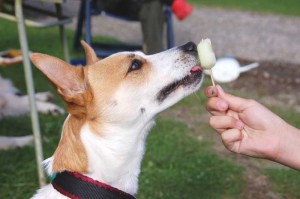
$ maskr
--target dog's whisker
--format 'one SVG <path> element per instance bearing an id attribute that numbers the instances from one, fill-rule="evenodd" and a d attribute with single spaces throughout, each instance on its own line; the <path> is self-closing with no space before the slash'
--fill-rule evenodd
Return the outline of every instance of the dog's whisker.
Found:
<path id="1" fill-rule="evenodd" d="M 200 104 L 203 104 L 203 100 L 201 98 L 198 94 L 199 93 L 195 92 L 191 95 L 193 95 L 198 99 L 196 100 L 200 101 Z"/>

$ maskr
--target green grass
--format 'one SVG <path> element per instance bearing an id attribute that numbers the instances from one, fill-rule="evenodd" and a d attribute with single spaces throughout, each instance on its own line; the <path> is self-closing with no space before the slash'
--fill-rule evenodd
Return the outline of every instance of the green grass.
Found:
<path id="1" fill-rule="evenodd" d="M 272 188 L 283 198 L 296 199 L 300 198 L 300 194 L 299 190 L 300 184 L 300 172 L 291 169 L 269 168 L 264 170 L 264 173 L 272 180 L 273 184 Z M 300 113 L 298 113 L 292 110 L 274 107 L 272 107 L 272 110 L 286 121 L 297 128 L 300 128 Z"/>
<path id="2" fill-rule="evenodd" d="M 232 162 L 215 154 L 212 148 L 212 143 L 208 141 L 198 141 L 195 137 L 195 133 L 184 124 L 171 118 L 161 117 L 158 121 L 157 125 L 150 134 L 147 143 L 147 151 L 143 163 L 140 180 L 140 187 L 138 197 L 142 199 L 153 198 L 220 198 L 239 198 L 245 189 L 244 168 L 236 165 Z M 24 199 L 30 197 L 38 187 L 36 164 L 33 147 L 24 147 L 26 148 L 7 151 L 0 151 L 0 198 Z M 31 51 L 41 52 L 62 58 L 63 53 L 59 40 L 58 29 L 47 29 L 43 30 L 28 28 L 29 45 Z M 61 128 L 66 115 L 56 117 L 41 115 L 40 122 L 43 136 L 47 142 L 43 142 L 44 156 L 48 157 L 52 155 L 59 141 Z M 297 173 L 290 170 L 282 170 L 280 176 L 271 170 L 266 172 L 274 182 L 274 187 L 280 194 L 298 197 L 291 194 L 300 183 Z M 31 133 L 31 122 L 28 116 L 13 118 L 7 118 L 0 120 L 0 135 L 26 135 Z M 0 20 L 0 50 L 11 48 L 19 48 L 16 24 Z M 199 93 L 186 98 L 172 109 L 183 107 L 188 108 L 192 117 L 198 117 L 205 111 L 204 107 L 206 100 L 203 94 Z M 14 83 L 22 92 L 26 93 L 23 68 L 21 64 L 6 68 L 0 68 L 0 75 L 12 79 Z M 34 80 L 37 92 L 49 90 L 56 93 L 48 81 L 38 70 L 33 67 Z M 299 127 L 299 114 L 292 112 L 287 113 L 279 109 L 277 112 L 288 121 Z M 205 123 L 199 123 L 199 129 L 205 133 L 212 133 L 211 129 Z M 56 95 L 56 101 L 59 105 L 64 106 L 63 102 Z M 283 189 L 280 179 L 292 179 L 285 181 Z M 69 30 L 70 45 L 73 33 Z M 205 86 L 211 83 L 205 81 Z M 72 54 L 77 56 L 81 54 Z"/>
<path id="3" fill-rule="evenodd" d="M 146 157 L 143 162 L 143 166 L 140 183 L 140 189 L 139 198 L 196 198 L 200 194 L 209 198 L 222 198 L 223 195 L 233 198 L 238 198 L 238 196 L 243 190 L 244 185 L 243 181 L 242 168 L 220 158 L 211 152 L 209 143 L 202 143 L 195 140 L 192 136 L 189 129 L 183 124 L 179 122 L 168 120 L 161 120 L 158 124 L 150 136 L 148 143 L 148 149 Z M 5 164 L 0 164 L 0 198 L 29 198 L 38 187 L 36 164 L 33 147 L 25 147 L 25 148 L 8 151 L 0 151 L 0 161 Z M 31 51 L 41 52 L 62 58 L 62 49 L 59 43 L 59 37 L 57 29 L 48 29 L 44 30 L 28 28 L 28 36 Z M 60 136 L 60 130 L 66 115 L 56 117 L 41 115 L 40 121 L 43 137 L 49 141 L 43 143 L 44 154 L 45 158 L 51 156 L 57 146 Z M 28 116 L 13 118 L 6 118 L 0 121 L 0 135 L 26 135 L 31 133 L 31 122 Z M 19 48 L 15 23 L 6 22 L 0 19 L 0 33 L 7 32 L 0 42 L 1 50 L 12 48 Z M 26 88 L 24 82 L 23 66 L 20 64 L 6 68 L 0 68 L 0 72 L 2 76 L 12 79 L 14 83 L 22 92 L 26 93 Z M 42 91 L 49 90 L 56 93 L 48 81 L 37 69 L 33 67 L 33 73 L 36 89 L 38 91 Z M 56 101 L 59 105 L 63 105 L 63 102 L 56 95 Z M 185 103 L 189 104 L 188 100 L 182 102 L 184 106 Z M 73 32 L 69 32 L 69 37 Z"/>
<path id="4" fill-rule="evenodd" d="M 300 175 L 299 171 L 282 169 L 265 169 L 265 174 L 274 182 L 273 187 L 273 189 L 277 191 L 281 197 L 281 198 L 298 199 L 300 198 L 300 194 L 299 190 L 300 184 Z"/>
<path id="5" fill-rule="evenodd" d="M 147 152 L 143 163 L 140 181 L 140 189 L 138 198 L 142 199 L 153 198 L 160 198 L 164 199 L 169 198 L 187 199 L 196 198 L 239 198 L 239 194 L 243 191 L 244 183 L 242 176 L 243 168 L 235 165 L 227 160 L 221 159 L 211 151 L 210 142 L 200 142 L 194 139 L 186 125 L 180 122 L 172 120 L 159 120 L 157 125 L 151 132 L 148 138 Z"/>
<path id="6" fill-rule="evenodd" d="M 26 148 L 9 151 L 0 151 L 0 162 L 2 163 L 0 167 L 0 198 L 30 198 L 38 186 L 36 164 L 34 148 L 32 147 L 24 147 Z M 62 58 L 63 53 L 59 38 L 58 29 L 36 29 L 28 28 L 28 38 L 30 50 L 34 52 L 41 52 Z M 57 117 L 40 115 L 40 123 L 43 136 L 50 140 L 48 143 L 44 143 L 44 156 L 49 157 L 53 152 L 57 144 L 60 137 L 60 130 L 66 115 Z M 31 119 L 27 116 L 21 116 L 23 117 L 11 118 L 7 118 L 0 120 L 0 134 L 14 136 L 31 134 Z M 7 22 L 3 20 L 0 20 L 0 31 L 1 35 L 0 46 L 0 51 L 12 48 L 19 49 L 18 35 L 15 23 Z M 0 68 L 0 73 L 2 77 L 12 79 L 15 86 L 21 90 L 21 92 L 26 93 L 26 89 L 24 77 L 23 66 L 20 64 L 5 68 Z M 49 91 L 56 93 L 48 80 L 33 66 L 33 74 L 36 91 Z M 56 103 L 63 107 L 65 105 L 56 94 Z"/>
<path id="7" fill-rule="evenodd" d="M 238 9 L 242 10 L 258 12 L 263 13 L 268 13 L 285 15 L 296 16 L 300 16 L 300 1 L 298 0 L 200 0 L 187 0 L 190 2 L 200 7 L 203 6 L 216 7 L 230 9 Z"/>
<path id="8" fill-rule="evenodd" d="M 300 113 L 290 109 L 285 109 L 276 107 L 272 107 L 271 109 L 282 118 L 286 121 L 288 121 L 288 123 L 300 129 Z"/>

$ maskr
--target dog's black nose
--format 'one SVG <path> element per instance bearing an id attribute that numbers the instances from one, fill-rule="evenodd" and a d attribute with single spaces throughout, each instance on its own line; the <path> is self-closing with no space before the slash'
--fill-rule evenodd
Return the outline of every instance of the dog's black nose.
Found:
<path id="1" fill-rule="evenodd" d="M 196 52 L 197 51 L 197 47 L 195 43 L 193 42 L 189 42 L 185 44 L 186 45 L 181 46 L 181 49 L 186 52 Z"/>

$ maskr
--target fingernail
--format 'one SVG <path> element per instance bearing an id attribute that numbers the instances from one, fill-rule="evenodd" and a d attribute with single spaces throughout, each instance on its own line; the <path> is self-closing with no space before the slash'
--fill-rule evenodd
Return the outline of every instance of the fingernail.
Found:
<path id="1" fill-rule="evenodd" d="M 227 110 L 228 106 L 227 102 L 223 101 L 225 100 L 220 100 L 217 102 L 217 106 L 220 110 L 224 111 Z"/>
<path id="2" fill-rule="evenodd" d="M 207 87 L 205 90 L 205 94 L 206 92 L 207 97 L 215 97 L 217 92 L 217 91 L 214 87 L 210 86 L 211 87 Z"/>
<path id="3" fill-rule="evenodd" d="M 222 92 L 224 92 L 223 88 L 219 85 L 215 86 Z"/>
<path id="4" fill-rule="evenodd" d="M 212 97 L 215 93 L 214 87 L 210 87 L 208 91 L 208 92 Z"/>
<path id="5" fill-rule="evenodd" d="M 236 123 L 236 127 L 240 130 L 242 130 L 244 127 L 244 123 L 242 121 L 238 120 Z"/>

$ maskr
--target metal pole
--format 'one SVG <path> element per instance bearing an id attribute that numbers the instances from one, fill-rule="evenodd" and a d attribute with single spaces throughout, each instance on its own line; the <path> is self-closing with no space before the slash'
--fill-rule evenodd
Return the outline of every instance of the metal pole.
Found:
<path id="1" fill-rule="evenodd" d="M 22 4 L 22 0 L 15 0 L 15 14 L 17 19 L 19 38 L 22 51 L 23 55 L 23 59 L 25 76 L 27 90 L 29 98 L 29 102 L 31 110 L 31 115 L 32 127 L 34 136 L 35 144 L 35 152 L 36 154 L 38 173 L 40 187 L 46 184 L 43 169 L 42 167 L 43 155 L 41 139 L 39 123 L 37 110 L 36 108 L 34 86 L 32 74 L 30 61 L 29 58 L 29 53 L 27 39 L 23 15 Z"/>
<path id="2" fill-rule="evenodd" d="M 85 34 L 86 44 L 87 42 L 90 46 L 92 44 L 91 31 L 91 19 L 92 15 L 91 10 L 91 0 L 85 0 Z"/>
<path id="3" fill-rule="evenodd" d="M 64 53 L 65 61 L 69 63 L 70 63 L 69 51 L 68 44 L 67 36 L 65 28 L 65 27 L 63 24 L 59 26 L 60 35 L 62 44 L 63 44 Z M 60 3 L 55 3 L 56 12 L 57 14 L 57 18 L 60 20 L 62 17 L 62 7 Z"/>
<path id="4" fill-rule="evenodd" d="M 167 45 L 168 49 L 173 48 L 174 46 L 174 35 L 173 26 L 172 11 L 170 7 L 168 6 L 167 6 L 165 11 L 167 16 Z"/>

